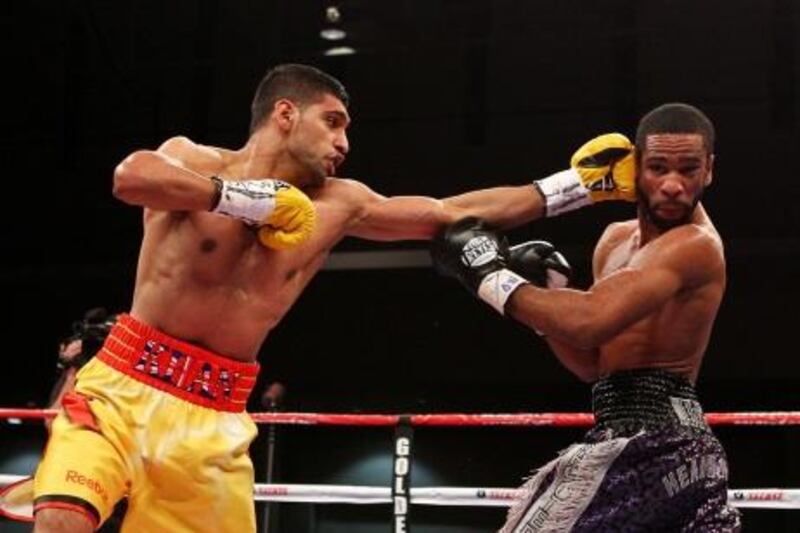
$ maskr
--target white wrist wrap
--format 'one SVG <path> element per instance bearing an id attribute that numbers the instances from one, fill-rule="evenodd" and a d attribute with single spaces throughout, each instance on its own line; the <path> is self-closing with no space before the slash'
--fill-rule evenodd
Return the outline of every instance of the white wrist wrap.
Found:
<path id="1" fill-rule="evenodd" d="M 546 202 L 545 216 L 550 217 L 583 207 L 592 203 L 589 191 L 583 184 L 578 173 L 574 168 L 558 172 L 546 178 L 534 182 L 544 197 Z"/>
<path id="2" fill-rule="evenodd" d="M 262 225 L 275 208 L 275 197 L 278 191 L 286 187 L 286 184 L 278 180 L 266 180 L 246 180 L 242 181 L 222 180 L 222 188 L 219 201 L 212 212 L 225 215 L 243 220 L 247 225 Z"/>
<path id="3" fill-rule="evenodd" d="M 506 302 L 513 292 L 521 285 L 529 283 L 526 279 L 507 269 L 502 269 L 491 273 L 484 277 L 478 289 L 478 297 L 490 305 L 501 314 L 504 314 L 504 307 Z"/>

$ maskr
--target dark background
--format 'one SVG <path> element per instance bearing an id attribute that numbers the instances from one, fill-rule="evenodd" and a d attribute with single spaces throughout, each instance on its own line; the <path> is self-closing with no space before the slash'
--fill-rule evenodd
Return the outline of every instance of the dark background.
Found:
<path id="1" fill-rule="evenodd" d="M 53 381 L 56 346 L 86 309 L 98 305 L 125 310 L 129 304 L 141 231 L 139 210 L 116 201 L 110 194 L 113 167 L 135 148 L 153 148 L 169 136 L 184 134 L 198 142 L 237 148 L 245 143 L 252 91 L 270 65 L 292 61 L 314 64 L 339 77 L 352 93 L 351 153 L 340 174 L 363 181 L 381 193 L 444 196 L 487 186 L 523 182 L 564 168 L 574 148 L 596 133 L 617 130 L 633 136 L 639 115 L 667 101 L 685 101 L 701 107 L 714 121 L 718 136 L 715 180 L 703 201 L 726 242 L 729 283 L 698 386 L 707 411 L 800 409 L 800 352 L 796 349 L 800 263 L 800 86 L 800 5 L 794 0 L 595 0 L 410 0 L 391 2 L 348 0 L 337 2 L 354 56 L 328 57 L 319 34 L 328 2 L 310 0 L 126 2 L 75 1 L 10 3 L 0 24 L 7 42 L 0 136 L 4 194 L 0 291 L 5 295 L 2 406 L 43 406 Z M 563 370 L 536 335 L 499 316 L 426 268 L 322 271 L 264 346 L 262 383 L 279 380 L 288 386 L 285 409 L 356 412 L 508 412 L 588 410 L 589 389 Z M 485 428 L 461 429 L 418 429 L 413 479 L 417 485 L 515 486 L 529 469 L 547 460 L 582 433 L 578 430 Z M 279 433 L 280 482 L 386 484 L 390 474 L 391 430 L 293 427 Z M 719 428 L 730 458 L 732 487 L 800 487 L 797 428 Z M 630 206 L 608 204 L 514 230 L 511 239 L 546 238 L 559 244 L 578 271 L 578 283 L 586 287 L 592 246 L 607 223 L 634 215 Z M 280 508 L 280 531 L 354 532 L 387 530 L 389 507 L 290 505 Z M 488 532 L 502 524 L 501 510 L 416 507 L 411 510 L 417 532 Z M 29 472 L 44 441 L 38 425 L 0 429 L 0 471 Z M 799 511 L 745 511 L 747 531 L 798 531 Z M 423 243 L 376 244 L 345 240 L 337 251 L 425 249 Z M 251 449 L 259 471 L 263 471 L 264 435 Z M 249 408 L 261 411 L 257 396 Z"/>

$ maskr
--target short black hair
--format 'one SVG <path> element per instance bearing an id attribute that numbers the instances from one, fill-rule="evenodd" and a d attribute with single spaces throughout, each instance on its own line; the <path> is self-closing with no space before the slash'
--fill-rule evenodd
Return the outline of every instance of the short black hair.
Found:
<path id="1" fill-rule="evenodd" d="M 668 103 L 655 108 L 647 113 L 639 122 L 636 134 L 637 153 L 641 154 L 646 146 L 646 140 L 649 135 L 666 133 L 691 134 L 699 134 L 703 139 L 704 147 L 710 155 L 714 153 L 715 129 L 710 119 L 701 111 L 695 107 L 684 103 Z"/>
<path id="2" fill-rule="evenodd" d="M 305 105 L 318 101 L 326 94 L 333 95 L 343 102 L 346 107 L 349 103 L 349 97 L 342 83 L 332 76 L 314 67 L 301 64 L 283 64 L 270 69 L 261 80 L 256 91 L 251 107 L 250 134 L 254 132 L 270 114 L 276 101 L 283 98 L 290 100 L 299 105 Z"/>

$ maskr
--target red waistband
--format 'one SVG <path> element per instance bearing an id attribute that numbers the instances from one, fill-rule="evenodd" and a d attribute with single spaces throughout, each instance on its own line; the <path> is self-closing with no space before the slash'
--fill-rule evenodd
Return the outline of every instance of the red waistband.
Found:
<path id="1" fill-rule="evenodd" d="M 244 363 L 221 356 L 170 336 L 123 313 L 119 316 L 97 356 L 99 360 L 134 379 L 192 403 L 220 411 L 240 412 L 245 410 L 247 399 L 255 383 L 259 368 L 258 363 Z"/>

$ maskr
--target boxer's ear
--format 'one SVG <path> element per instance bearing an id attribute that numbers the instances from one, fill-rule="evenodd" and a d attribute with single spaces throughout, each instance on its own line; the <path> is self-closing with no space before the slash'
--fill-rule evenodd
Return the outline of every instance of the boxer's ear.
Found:
<path id="1" fill-rule="evenodd" d="M 274 103 L 272 117 L 282 131 L 290 131 L 296 121 L 299 114 L 299 108 L 291 101 L 287 99 L 280 99 Z"/>
<path id="2" fill-rule="evenodd" d="M 708 186 L 712 183 L 713 179 L 713 170 L 715 159 L 715 155 L 711 153 L 708 157 L 707 163 L 708 171 L 704 181 L 704 187 Z"/>

